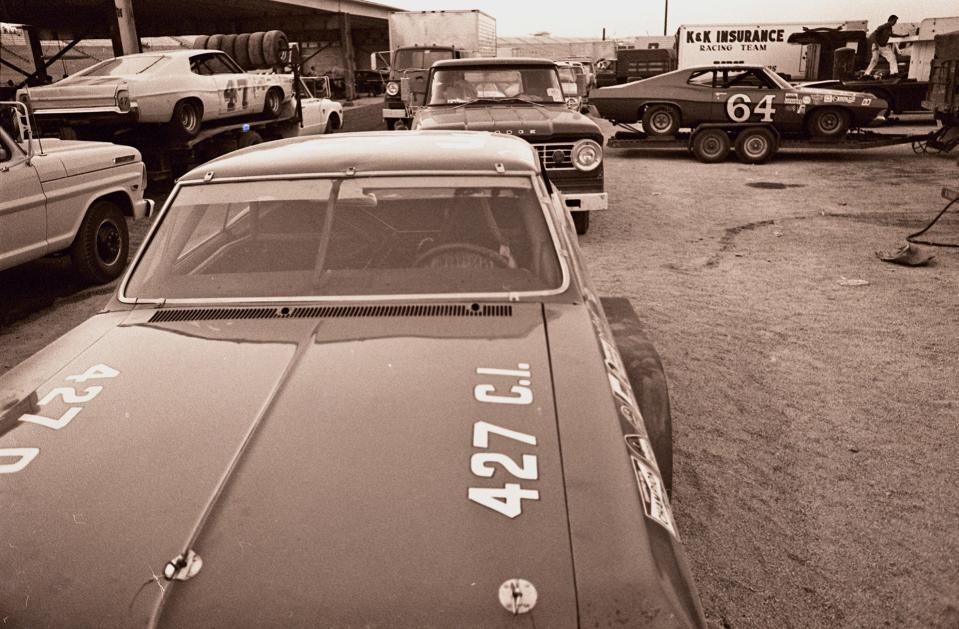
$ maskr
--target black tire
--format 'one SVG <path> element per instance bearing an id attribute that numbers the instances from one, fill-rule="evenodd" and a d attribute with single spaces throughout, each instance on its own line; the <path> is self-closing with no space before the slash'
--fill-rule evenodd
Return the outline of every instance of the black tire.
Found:
<path id="1" fill-rule="evenodd" d="M 667 382 L 660 357 L 645 331 L 628 299 L 620 297 L 606 297 L 601 301 L 626 371 L 629 382 L 634 394 L 667 492 L 671 495 L 673 470 L 672 433 L 671 415 Z"/>
<path id="2" fill-rule="evenodd" d="M 234 44 L 234 53 L 233 58 L 245 71 L 252 68 L 249 52 L 249 41 L 252 34 L 246 33 L 238 34 Z"/>
<path id="3" fill-rule="evenodd" d="M 237 39 L 237 34 L 227 34 L 224 35 L 220 45 L 220 50 L 225 53 L 233 59 L 235 59 L 235 43 Z"/>
<path id="4" fill-rule="evenodd" d="M 222 50 L 221 47 L 224 38 L 224 34 L 215 34 L 210 36 L 207 42 L 207 48 L 215 50 Z"/>
<path id="5" fill-rule="evenodd" d="M 827 107 L 814 110 L 808 117 L 806 127 L 809 134 L 815 138 L 821 138 L 838 139 L 844 137 L 849 127 L 849 115 L 845 110 L 834 107 Z"/>
<path id="6" fill-rule="evenodd" d="M 173 115 L 170 122 L 171 129 L 176 136 L 182 138 L 193 138 L 199 133 L 202 122 L 202 105 L 192 100 L 183 100 L 178 102 L 174 108 Z"/>
<path id="7" fill-rule="evenodd" d="M 648 106 L 642 115 L 642 123 L 643 129 L 649 136 L 671 136 L 676 134 L 680 127 L 681 113 L 675 106 L 662 104 Z"/>
<path id="8" fill-rule="evenodd" d="M 759 164 L 767 162 L 778 151 L 778 142 L 774 133 L 768 129 L 761 127 L 751 127 L 740 132 L 736 138 L 735 149 L 738 159 L 742 162 L 748 164 Z"/>
<path id="9" fill-rule="evenodd" d="M 280 88 L 273 87 L 268 90 L 265 96 L 263 113 L 268 117 L 272 119 L 275 119 L 279 117 L 282 110 L 283 100 L 283 94 Z"/>
<path id="10" fill-rule="evenodd" d="M 571 212 L 571 215 L 575 228 L 577 235 L 583 235 L 587 233 L 590 225 L 590 212 L 586 211 L 577 211 L 575 212 Z"/>
<path id="11" fill-rule="evenodd" d="M 286 36 L 282 31 L 276 30 L 272 30 L 265 33 L 263 41 L 263 55 L 267 66 L 278 65 L 284 63 L 288 60 L 288 40 Z"/>
<path id="12" fill-rule="evenodd" d="M 693 154 L 698 160 L 704 163 L 718 163 L 726 160 L 731 149 L 731 142 L 727 133 L 721 129 L 712 128 L 708 128 L 697 132 L 692 139 L 690 147 Z"/>
<path id="13" fill-rule="evenodd" d="M 108 200 L 98 200 L 89 208 L 70 249 L 70 253 L 74 268 L 84 283 L 104 284 L 112 281 L 121 275 L 126 266 L 129 252 L 129 236 L 125 218 L 119 206 Z"/>
<path id="14" fill-rule="evenodd" d="M 396 119 L 386 119 L 385 122 L 387 130 L 391 131 L 395 130 Z"/>
<path id="15" fill-rule="evenodd" d="M 267 65 L 264 56 L 263 42 L 265 34 L 264 32 L 255 32 L 250 35 L 248 43 L 248 54 L 251 64 L 251 69 L 261 68 Z"/>
<path id="16" fill-rule="evenodd" d="M 240 135 L 237 141 L 237 150 L 242 149 L 262 143 L 264 141 L 261 135 L 255 131 L 249 131 Z"/>
<path id="17" fill-rule="evenodd" d="M 194 49 L 206 49 L 209 38 L 209 35 L 199 35 L 194 41 L 192 47 Z"/>

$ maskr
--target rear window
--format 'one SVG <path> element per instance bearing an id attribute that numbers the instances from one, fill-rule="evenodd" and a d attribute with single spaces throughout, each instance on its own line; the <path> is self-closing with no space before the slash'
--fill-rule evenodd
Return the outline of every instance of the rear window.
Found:
<path id="1" fill-rule="evenodd" d="M 102 62 L 82 72 L 82 76 L 124 76 L 147 73 L 157 68 L 166 57 L 160 55 L 149 55 L 145 56 L 119 57 Z"/>
<path id="2" fill-rule="evenodd" d="M 173 200 L 131 276 L 123 296 L 128 298 L 167 299 L 272 298 L 516 293 L 554 291 L 564 286 L 564 275 L 544 209 L 529 177 L 433 177 L 374 177 L 260 182 L 256 181 L 184 186 Z"/>

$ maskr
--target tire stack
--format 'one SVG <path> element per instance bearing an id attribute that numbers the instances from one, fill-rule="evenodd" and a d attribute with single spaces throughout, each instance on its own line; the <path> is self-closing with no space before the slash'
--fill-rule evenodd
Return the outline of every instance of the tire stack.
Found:
<path id="1" fill-rule="evenodd" d="M 289 51 L 289 40 L 283 32 L 278 30 L 264 32 L 229 34 L 199 35 L 193 44 L 193 49 L 211 49 L 223 51 L 236 61 L 244 70 L 267 69 L 287 64 L 290 60 Z"/>

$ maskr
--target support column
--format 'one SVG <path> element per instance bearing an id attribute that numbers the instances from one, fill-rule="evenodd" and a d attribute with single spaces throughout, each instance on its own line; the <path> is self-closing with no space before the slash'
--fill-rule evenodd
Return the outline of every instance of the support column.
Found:
<path id="1" fill-rule="evenodd" d="M 346 104 L 351 104 L 356 97 L 355 88 L 355 57 L 351 33 L 351 26 L 350 15 L 344 12 L 340 14 L 340 26 L 341 46 L 345 70 L 344 75 L 346 98 Z"/>
<path id="2" fill-rule="evenodd" d="M 34 77 L 35 82 L 31 82 L 29 76 L 27 80 L 31 85 L 41 85 L 49 83 L 53 80 L 48 75 L 39 36 L 33 27 L 23 26 L 22 29 L 29 45 L 35 70 Z"/>
<path id="3" fill-rule="evenodd" d="M 142 52 L 136 29 L 133 11 L 133 0 L 114 0 L 119 36 L 122 46 L 123 54 L 134 54 Z"/>

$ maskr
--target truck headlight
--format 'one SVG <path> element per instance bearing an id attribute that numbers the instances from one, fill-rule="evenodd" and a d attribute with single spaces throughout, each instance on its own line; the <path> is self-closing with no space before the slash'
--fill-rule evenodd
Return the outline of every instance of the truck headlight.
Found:
<path id="1" fill-rule="evenodd" d="M 398 83 L 394 82 L 388 82 L 385 89 L 386 94 L 390 96 L 394 96 L 398 95 L 400 91 L 400 87 Z"/>
<path id="2" fill-rule="evenodd" d="M 130 110 L 130 98 L 128 90 L 124 89 L 119 89 L 116 94 L 116 100 L 117 106 L 121 111 L 125 112 Z"/>
<path id="3" fill-rule="evenodd" d="M 602 148 L 596 141 L 586 139 L 578 141 L 574 146 L 571 153 L 571 160 L 577 169 L 583 171 L 591 171 L 597 168 L 602 161 Z"/>

